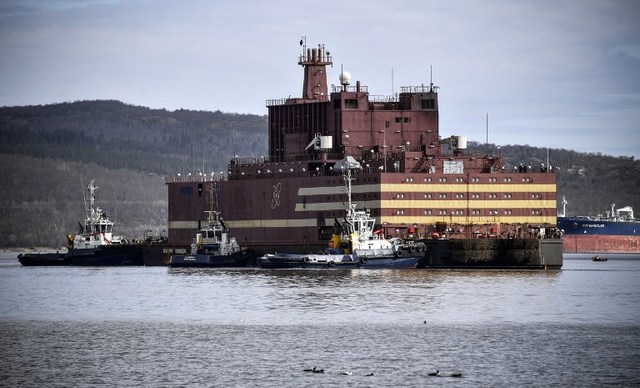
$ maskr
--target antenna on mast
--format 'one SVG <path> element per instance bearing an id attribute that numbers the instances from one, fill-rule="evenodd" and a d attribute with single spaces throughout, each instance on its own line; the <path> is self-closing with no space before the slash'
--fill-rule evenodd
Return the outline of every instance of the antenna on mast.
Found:
<path id="1" fill-rule="evenodd" d="M 394 81 L 394 70 L 395 69 L 391 68 L 391 85 L 392 91 L 391 95 L 394 96 L 395 92 Z"/>
<path id="2" fill-rule="evenodd" d="M 81 181 L 81 187 L 83 188 L 82 193 L 83 193 L 83 197 L 85 209 L 85 214 L 88 214 L 88 210 L 87 206 L 86 195 L 84 189 L 84 185 L 83 181 L 82 176 L 80 177 Z"/>
<path id="3" fill-rule="evenodd" d="M 488 154 L 488 144 L 489 132 L 488 117 L 488 113 L 486 113 L 485 125 L 486 129 L 486 133 L 485 146 Z"/>
<path id="4" fill-rule="evenodd" d="M 430 65 L 430 91 L 433 91 L 433 82 L 432 69 L 432 65 Z"/>
<path id="5" fill-rule="evenodd" d="M 546 161 L 546 170 L 548 173 L 550 169 L 549 160 L 549 148 L 547 144 Z"/>

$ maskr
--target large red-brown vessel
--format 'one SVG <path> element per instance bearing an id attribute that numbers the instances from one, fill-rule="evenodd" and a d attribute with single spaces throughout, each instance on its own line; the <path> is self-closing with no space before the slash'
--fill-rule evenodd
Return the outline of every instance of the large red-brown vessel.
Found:
<path id="1" fill-rule="evenodd" d="M 544 166 L 506 166 L 499 155 L 475 154 L 467 152 L 466 137 L 453 135 L 442 138 L 439 130 L 438 89 L 433 83 L 402 87 L 399 94 L 385 97 L 370 95 L 367 87 L 359 82 L 352 83 L 350 74 L 341 70 L 339 76 L 340 85 L 327 88 L 327 72 L 333 59 L 323 45 L 309 49 L 303 44 L 298 63 L 304 70 L 302 97 L 268 100 L 269 156 L 251 157 L 239 156 L 230 161 L 226 176 L 205 176 L 176 177 L 168 179 L 169 221 L 169 242 L 188 245 L 194 233 L 205 221 L 202 216 L 209 207 L 207 191 L 211 180 L 220 180 L 219 209 L 241 245 L 284 251 L 325 248 L 333 231 L 335 220 L 345 216 L 346 200 L 342 173 L 333 169 L 334 164 L 347 156 L 357 159 L 363 167 L 353 180 L 352 199 L 360 207 L 369 209 L 385 236 L 415 238 L 542 237 L 556 226 L 556 175 Z"/>

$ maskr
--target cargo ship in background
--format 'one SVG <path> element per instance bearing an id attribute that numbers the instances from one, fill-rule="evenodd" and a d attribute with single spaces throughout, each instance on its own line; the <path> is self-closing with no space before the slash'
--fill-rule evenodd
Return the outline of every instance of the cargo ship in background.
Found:
<path id="1" fill-rule="evenodd" d="M 214 175 L 192 174 L 167 178 L 168 194 L 168 236 L 170 244 L 187 244 L 206 221 L 201 218 L 207 208 L 206 182 L 219 181 L 220 211 L 241 246 L 254 248 L 258 254 L 278 252 L 320 252 L 327 247 L 337 221 L 345 217 L 345 196 L 342 173 L 332 168 L 338 161 L 349 156 L 357 160 L 363 168 L 354 175 L 352 198 L 359 208 L 364 208 L 377 220 L 376 229 L 386 237 L 425 241 L 428 247 L 422 265 L 427 267 L 474 266 L 557 268 L 562 266 L 562 244 L 556 228 L 556 176 L 548 166 L 506 166 L 500 155 L 469 153 L 466 146 L 466 137 L 455 135 L 440 137 L 438 87 L 432 83 L 401 87 L 399 93 L 389 96 L 370 95 L 367 87 L 357 80 L 353 86 L 350 73 L 341 69 L 338 78 L 341 85 L 327 87 L 327 71 L 333 67 L 332 57 L 322 44 L 309 49 L 303 39 L 298 63 L 304 71 L 302 97 L 267 100 L 269 142 L 267 156 L 237 156 L 230 161 L 226 174 Z M 476 243 L 479 239 L 492 242 Z"/>
<path id="2" fill-rule="evenodd" d="M 566 216 L 566 206 L 568 202 L 563 197 L 563 212 L 557 218 L 558 229 L 563 230 L 563 238 L 564 252 L 569 253 L 640 253 L 640 219 L 635 219 L 632 207 L 628 206 L 617 209 L 613 203 L 610 210 L 593 217 L 585 216 Z"/>

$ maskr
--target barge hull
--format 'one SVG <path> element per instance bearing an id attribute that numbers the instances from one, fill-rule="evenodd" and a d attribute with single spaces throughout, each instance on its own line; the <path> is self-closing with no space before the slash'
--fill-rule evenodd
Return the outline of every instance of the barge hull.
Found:
<path id="1" fill-rule="evenodd" d="M 418 268 L 440 268 L 499 269 L 559 269 L 563 266 L 562 247 L 562 241 L 557 239 L 454 239 L 450 240 L 427 240 L 423 241 L 427 246 L 424 259 L 418 263 Z"/>

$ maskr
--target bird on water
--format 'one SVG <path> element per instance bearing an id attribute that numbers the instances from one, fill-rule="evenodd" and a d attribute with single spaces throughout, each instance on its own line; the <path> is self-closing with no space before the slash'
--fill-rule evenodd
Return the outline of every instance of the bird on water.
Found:
<path id="1" fill-rule="evenodd" d="M 432 372 L 428 373 L 428 376 L 440 376 L 440 374 L 439 370 L 434 371 L 436 372 Z"/>

